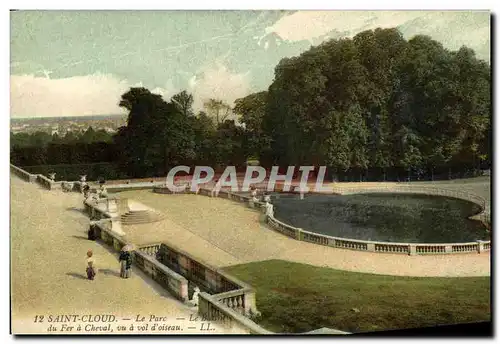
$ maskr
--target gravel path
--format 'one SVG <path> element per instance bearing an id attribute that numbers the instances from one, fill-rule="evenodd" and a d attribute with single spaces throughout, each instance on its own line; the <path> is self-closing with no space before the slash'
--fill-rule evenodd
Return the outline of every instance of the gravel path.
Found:
<path id="1" fill-rule="evenodd" d="M 413 256 L 364 252 L 333 248 L 294 240 L 272 230 L 259 223 L 259 214 L 234 201 L 198 195 L 186 194 L 170 195 L 154 193 L 150 190 L 119 192 L 120 197 L 128 197 L 163 212 L 168 219 L 154 224 L 123 226 L 123 230 L 132 241 L 153 242 L 163 241 L 179 247 L 212 265 L 218 267 L 271 259 L 281 259 L 320 266 L 324 266 L 343 270 L 392 275 L 423 276 L 490 276 L 490 253 L 424 256 Z"/>
<path id="2" fill-rule="evenodd" d="M 119 266 L 116 253 L 96 242 L 87 241 L 86 236 L 89 220 L 83 212 L 82 198 L 80 194 L 45 190 L 35 184 L 29 184 L 12 175 L 11 179 L 11 268 L 12 332 L 17 333 L 43 332 L 48 324 L 37 326 L 33 322 L 35 315 L 80 314 L 113 314 L 119 317 L 135 318 L 137 314 L 166 316 L 170 319 L 177 317 L 189 317 L 194 311 L 173 299 L 165 290 L 136 270 L 131 279 L 125 281 L 119 277 Z M 93 249 L 99 271 L 94 282 L 85 279 L 86 253 L 88 249 Z"/>

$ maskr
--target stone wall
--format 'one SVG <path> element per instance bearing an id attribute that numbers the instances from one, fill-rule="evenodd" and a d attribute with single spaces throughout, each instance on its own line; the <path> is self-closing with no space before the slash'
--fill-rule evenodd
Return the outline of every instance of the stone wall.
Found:
<path id="1" fill-rule="evenodd" d="M 173 271 L 184 277 L 190 282 L 188 285 L 188 292 L 191 297 L 196 286 L 202 291 L 211 294 L 218 294 L 222 303 L 226 302 L 228 306 L 243 314 L 257 313 L 255 297 L 255 292 L 252 287 L 245 283 L 219 269 L 211 266 L 205 262 L 178 248 L 163 243 L 159 244 L 153 244 L 140 247 L 138 251 L 142 252 L 152 257 Z"/>
<path id="2" fill-rule="evenodd" d="M 188 295 L 188 283 L 187 279 L 160 263 L 154 258 L 143 252 L 137 250 L 133 252 L 134 257 L 133 258 L 134 265 L 141 270 L 167 290 L 180 301 L 185 302 L 189 300 Z M 96 234 L 96 239 L 101 240 L 109 246 L 113 248 L 116 252 L 120 252 L 123 247 L 129 243 L 111 230 L 112 224 L 111 219 L 103 219 L 105 220 L 92 221 L 90 225 L 92 230 L 94 230 Z"/>
<path id="3" fill-rule="evenodd" d="M 293 239 L 331 247 L 381 253 L 395 253 L 411 255 L 442 254 L 471 253 L 475 252 L 480 253 L 491 250 L 491 241 L 480 241 L 465 243 L 427 244 L 418 244 L 385 242 L 367 241 L 335 237 L 325 235 L 312 232 L 286 224 L 269 215 L 265 215 L 265 220 L 271 228 Z M 393 186 L 389 188 L 349 189 L 340 190 L 334 189 L 335 194 L 345 194 L 379 192 L 392 192 L 411 193 L 411 190 L 416 190 L 415 193 L 438 195 L 446 197 L 452 197 L 470 201 L 480 205 L 484 211 L 486 204 L 485 200 L 478 196 L 469 193 L 428 187 L 423 187 L 419 189 L 413 189 L 405 185 L 403 186 Z M 264 203 L 260 202 L 253 202 L 250 197 L 237 194 L 222 190 L 217 193 L 209 189 L 201 188 L 198 194 L 213 197 L 219 197 L 229 199 L 246 204 L 251 208 L 264 212 Z"/>

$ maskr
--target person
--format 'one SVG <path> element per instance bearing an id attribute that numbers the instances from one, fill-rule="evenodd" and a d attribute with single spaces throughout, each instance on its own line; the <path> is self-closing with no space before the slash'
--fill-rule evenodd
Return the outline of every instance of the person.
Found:
<path id="1" fill-rule="evenodd" d="M 251 197 L 251 201 L 254 203 L 259 201 L 259 200 L 257 196 L 257 190 L 255 186 L 252 186 Z"/>
<path id="2" fill-rule="evenodd" d="M 195 286 L 193 296 L 191 302 L 194 306 L 198 306 L 199 300 L 199 296 L 200 290 L 198 286 Z"/>
<path id="3" fill-rule="evenodd" d="M 92 250 L 88 250 L 87 255 L 87 269 L 86 267 L 87 278 L 90 280 L 94 280 L 94 279 L 96 275 L 96 271 L 97 271 L 95 263 L 95 257 L 94 259 L 93 254 Z"/>
<path id="4" fill-rule="evenodd" d="M 251 191 L 251 196 L 252 198 L 256 198 L 257 196 L 257 190 L 255 186 L 252 186 Z"/>
<path id="5" fill-rule="evenodd" d="M 105 185 L 101 185 L 99 194 L 100 198 L 107 198 L 108 194 L 107 193 L 107 189 L 103 186 Z"/>
<path id="6" fill-rule="evenodd" d="M 121 265 L 120 276 L 123 278 L 129 278 L 131 274 L 132 256 L 129 250 L 128 246 L 124 246 L 120 254 L 119 260 Z"/>
<path id="7" fill-rule="evenodd" d="M 86 183 L 83 187 L 83 190 L 84 198 L 87 199 L 89 195 L 90 191 L 90 186 L 87 184 Z"/>
<path id="8" fill-rule="evenodd" d="M 269 202 L 267 202 L 265 203 L 266 215 L 270 217 L 274 217 L 274 212 L 273 205 Z"/>
<path id="9" fill-rule="evenodd" d="M 269 193 L 265 192 L 264 195 L 264 202 L 266 202 L 267 203 L 271 201 L 271 197 Z"/>
<path id="10" fill-rule="evenodd" d="M 97 235 L 95 227 L 95 225 L 91 223 L 90 227 L 88 231 L 88 240 L 96 241 L 95 240 L 97 239 Z"/>

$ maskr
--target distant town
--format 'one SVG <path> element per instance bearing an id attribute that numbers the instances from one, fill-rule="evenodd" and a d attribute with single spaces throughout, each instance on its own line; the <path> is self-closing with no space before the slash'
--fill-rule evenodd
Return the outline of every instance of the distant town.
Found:
<path id="1" fill-rule="evenodd" d="M 126 115 L 96 115 L 92 116 L 55 117 L 31 118 L 11 118 L 11 123 L 10 130 L 12 134 L 43 132 L 53 135 L 63 136 L 69 132 L 79 133 L 84 131 L 91 127 L 95 130 L 104 130 L 110 133 L 113 133 L 117 131 L 119 127 L 126 125 Z"/>

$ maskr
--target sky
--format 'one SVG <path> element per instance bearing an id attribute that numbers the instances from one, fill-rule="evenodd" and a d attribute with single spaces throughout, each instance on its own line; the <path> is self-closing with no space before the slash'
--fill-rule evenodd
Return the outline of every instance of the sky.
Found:
<path id="1" fill-rule="evenodd" d="M 298 55 L 312 46 L 332 38 L 351 37 L 364 30 L 397 27 L 407 39 L 419 34 L 429 35 L 450 50 L 456 50 L 465 45 L 475 50 L 479 58 L 490 61 L 490 12 L 430 11 L 17 11 L 11 13 L 11 36 L 10 97 L 12 118 L 70 116 L 125 113 L 118 105 L 121 95 L 131 87 L 143 86 L 167 99 L 184 89 L 193 94 L 195 110 L 200 110 L 208 98 L 222 99 L 232 105 L 235 99 L 266 89 L 272 83 L 275 67 L 282 58 Z"/>

